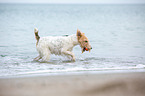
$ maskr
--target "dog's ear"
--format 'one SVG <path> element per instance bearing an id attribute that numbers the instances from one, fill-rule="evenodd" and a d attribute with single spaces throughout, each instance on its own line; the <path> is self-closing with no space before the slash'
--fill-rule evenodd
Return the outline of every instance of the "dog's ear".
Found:
<path id="1" fill-rule="evenodd" d="M 82 34 L 78 28 L 77 31 L 77 35 L 78 39 L 80 39 L 82 35 Z"/>

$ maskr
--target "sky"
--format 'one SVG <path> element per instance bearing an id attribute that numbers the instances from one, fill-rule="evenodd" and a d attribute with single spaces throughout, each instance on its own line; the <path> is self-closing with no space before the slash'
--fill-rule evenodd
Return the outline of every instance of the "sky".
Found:
<path id="1" fill-rule="evenodd" d="M 0 0 L 0 3 L 68 3 L 73 4 L 71 3 L 76 3 L 81 4 L 79 3 L 86 4 L 90 3 L 93 4 L 132 4 L 136 3 L 134 4 L 138 3 L 142 3 L 140 4 L 144 3 L 145 5 L 145 0 Z"/>

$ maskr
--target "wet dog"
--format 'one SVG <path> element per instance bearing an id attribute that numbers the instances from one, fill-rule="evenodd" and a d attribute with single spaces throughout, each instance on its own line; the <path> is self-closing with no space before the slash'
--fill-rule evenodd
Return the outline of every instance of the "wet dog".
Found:
<path id="1" fill-rule="evenodd" d="M 77 45 L 81 45 L 80 46 L 82 50 L 82 54 L 85 51 L 90 51 L 92 48 L 87 37 L 86 37 L 84 33 L 83 33 L 79 30 L 77 30 L 77 33 L 69 36 L 54 36 L 40 37 L 38 34 L 38 30 L 36 27 L 34 30 L 36 40 L 37 40 L 36 44 L 36 48 L 39 54 L 39 56 L 35 58 L 34 59 L 34 60 L 38 60 L 42 59 L 44 61 L 49 61 L 50 57 L 51 54 L 60 55 L 64 55 L 71 59 L 71 60 L 75 61 L 75 56 L 73 52 L 72 54 L 73 47 Z"/>

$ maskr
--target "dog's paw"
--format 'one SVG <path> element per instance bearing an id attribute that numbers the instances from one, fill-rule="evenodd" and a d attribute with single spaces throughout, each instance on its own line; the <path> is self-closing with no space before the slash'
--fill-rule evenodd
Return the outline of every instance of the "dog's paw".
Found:
<path id="1" fill-rule="evenodd" d="M 71 61 L 72 59 L 72 61 L 76 61 L 75 57 L 72 57 Z"/>

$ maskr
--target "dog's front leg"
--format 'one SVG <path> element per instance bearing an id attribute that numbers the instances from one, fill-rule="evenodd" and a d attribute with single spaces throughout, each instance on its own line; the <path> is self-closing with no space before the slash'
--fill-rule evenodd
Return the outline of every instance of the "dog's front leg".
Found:
<path id="1" fill-rule="evenodd" d="M 68 51 L 62 50 L 62 52 L 64 55 L 71 56 L 73 61 L 75 61 L 75 55 L 70 51 Z"/>

